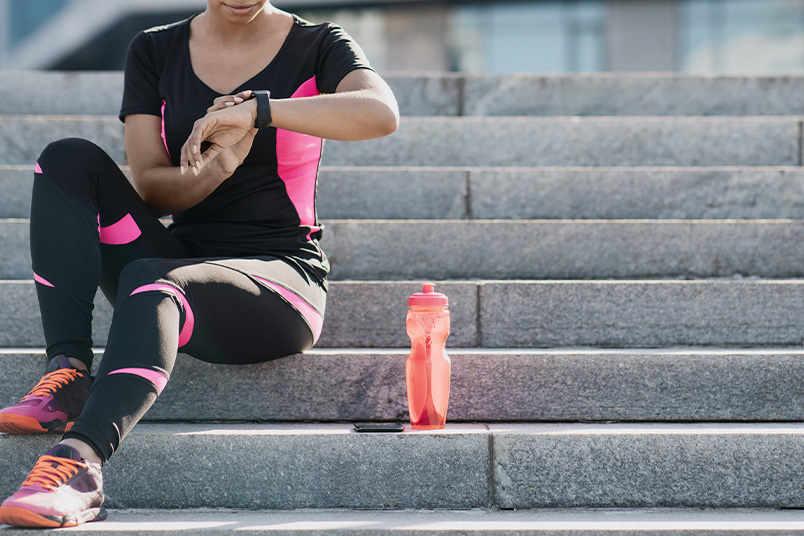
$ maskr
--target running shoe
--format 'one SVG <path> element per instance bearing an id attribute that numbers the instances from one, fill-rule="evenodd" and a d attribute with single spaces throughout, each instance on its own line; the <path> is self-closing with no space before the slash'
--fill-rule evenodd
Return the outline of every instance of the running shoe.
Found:
<path id="1" fill-rule="evenodd" d="M 87 399 L 92 383 L 88 372 L 74 369 L 65 355 L 59 355 L 50 360 L 47 372 L 32 390 L 17 404 L 0 410 L 0 432 L 12 434 L 34 434 L 54 432 L 64 432 L 70 429 L 72 422 L 80 413 Z"/>
<path id="2" fill-rule="evenodd" d="M 12 495 L 0 505 L 0 523 L 24 527 L 69 527 L 91 521 L 102 520 L 107 517 L 107 512 L 102 506 L 104 499 L 102 480 L 101 464 L 84 461 L 77 450 L 67 445 L 56 445 L 40 458 L 17 492 Z"/>

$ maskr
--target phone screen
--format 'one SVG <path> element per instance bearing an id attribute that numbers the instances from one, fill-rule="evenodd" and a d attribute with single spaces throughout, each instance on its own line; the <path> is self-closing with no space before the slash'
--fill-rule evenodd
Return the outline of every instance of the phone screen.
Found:
<path id="1" fill-rule="evenodd" d="M 400 423 L 355 423 L 354 427 L 357 432 L 400 432 L 404 431 L 404 425 Z"/>

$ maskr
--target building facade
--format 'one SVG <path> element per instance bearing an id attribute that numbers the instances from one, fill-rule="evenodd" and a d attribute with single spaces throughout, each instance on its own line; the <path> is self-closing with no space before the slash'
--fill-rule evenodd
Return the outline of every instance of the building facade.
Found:
<path id="1" fill-rule="evenodd" d="M 804 71 L 804 0 L 475 0 L 471 1 L 317 0 L 274 0 L 274 4 L 314 21 L 332 20 L 340 24 L 361 43 L 375 66 L 383 72 L 433 71 L 571 73 L 654 71 L 738 73 L 794 73 Z M 127 43 L 139 29 L 176 20 L 203 9 L 204 0 L 0 0 L 0 69 L 121 69 Z"/>

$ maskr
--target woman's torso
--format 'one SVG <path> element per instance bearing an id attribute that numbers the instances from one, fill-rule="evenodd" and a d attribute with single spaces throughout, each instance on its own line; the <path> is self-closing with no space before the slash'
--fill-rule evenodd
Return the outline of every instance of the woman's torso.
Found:
<path id="1" fill-rule="evenodd" d="M 241 166 L 209 196 L 194 207 L 173 215 L 172 232 L 185 241 L 201 256 L 253 256 L 266 255 L 291 256 L 306 264 L 314 274 L 323 279 L 330 268 L 318 245 L 322 230 L 316 214 L 316 183 L 323 142 L 320 138 L 268 127 L 257 132 L 251 151 Z M 121 117 L 127 113 L 158 112 L 162 118 L 162 133 L 165 146 L 174 165 L 178 165 L 180 149 L 188 136 L 196 119 L 204 115 L 214 99 L 220 95 L 197 76 L 192 66 L 189 43 L 191 19 L 149 30 L 136 37 L 128 56 L 140 57 L 135 66 L 126 70 L 127 79 Z M 273 98 L 303 97 L 333 92 L 341 78 L 353 68 L 369 68 L 361 50 L 338 28 L 327 24 L 315 26 L 294 16 L 293 25 L 272 60 L 254 76 L 232 89 L 232 94 L 247 89 L 269 89 Z M 158 96 L 145 89 L 139 95 L 136 83 L 156 85 Z"/>

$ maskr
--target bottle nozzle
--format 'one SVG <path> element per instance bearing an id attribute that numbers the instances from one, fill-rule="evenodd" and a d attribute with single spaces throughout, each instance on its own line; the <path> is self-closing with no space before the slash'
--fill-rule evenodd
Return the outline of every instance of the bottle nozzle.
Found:
<path id="1" fill-rule="evenodd" d="M 427 283 L 422 283 L 423 292 L 414 294 L 409 299 L 409 306 L 448 306 L 448 298 L 443 294 L 435 291 L 435 284 L 429 282 Z"/>

